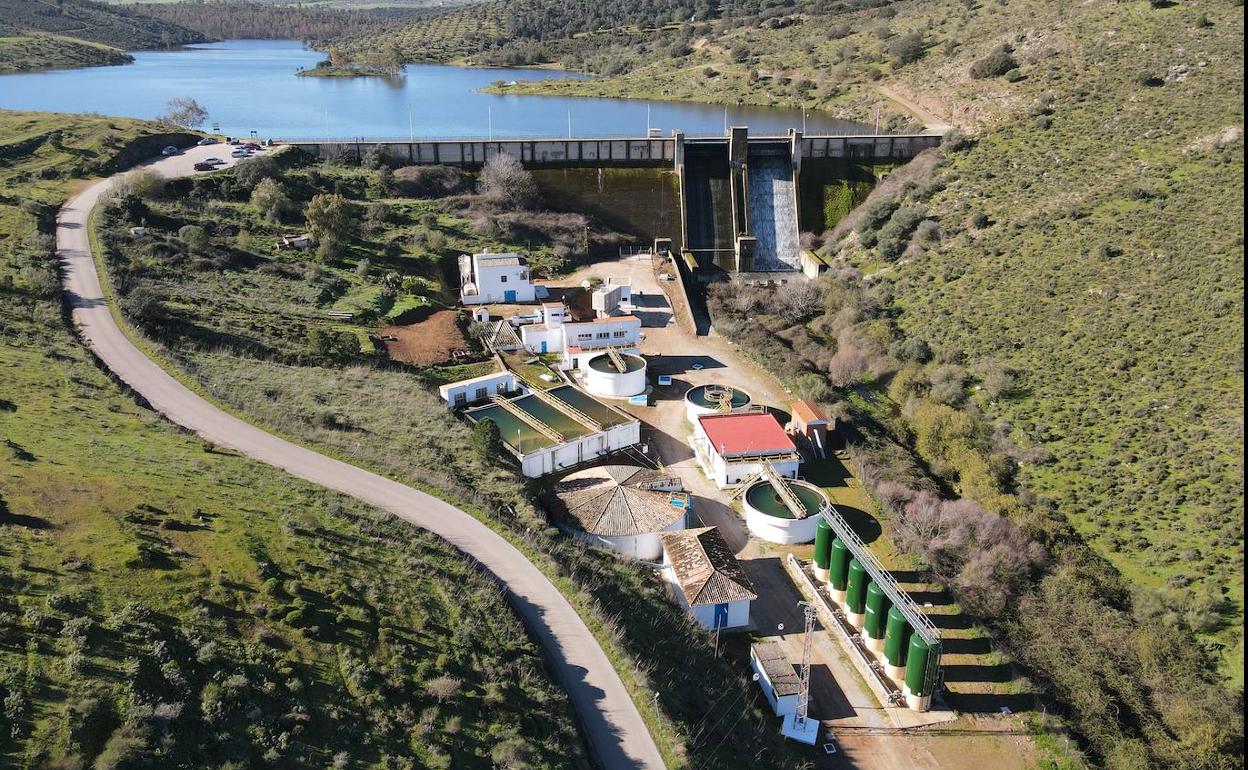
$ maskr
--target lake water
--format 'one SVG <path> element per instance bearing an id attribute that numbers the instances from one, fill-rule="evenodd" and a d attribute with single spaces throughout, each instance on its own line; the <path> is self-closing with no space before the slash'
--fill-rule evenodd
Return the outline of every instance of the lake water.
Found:
<path id="1" fill-rule="evenodd" d="M 478 94 L 476 90 L 496 80 L 534 80 L 581 76 L 552 70 L 468 68 L 437 65 L 410 65 L 399 79 L 298 77 L 296 70 L 312 67 L 325 56 L 294 41 L 228 41 L 171 51 L 135 52 L 134 64 L 0 76 L 0 108 L 64 112 L 90 112 L 150 119 L 163 112 L 170 98 L 190 96 L 209 111 L 208 127 L 215 123 L 228 135 L 257 131 L 260 136 L 292 139 L 367 138 L 553 137 L 572 136 L 643 136 L 648 125 L 666 133 L 677 128 L 692 136 L 723 135 L 725 125 L 748 125 L 752 134 L 783 134 L 788 128 L 803 128 L 801 112 L 752 107 L 739 108 L 659 101 Z M 865 133 L 869 128 L 815 113 L 805 115 L 806 133 Z"/>

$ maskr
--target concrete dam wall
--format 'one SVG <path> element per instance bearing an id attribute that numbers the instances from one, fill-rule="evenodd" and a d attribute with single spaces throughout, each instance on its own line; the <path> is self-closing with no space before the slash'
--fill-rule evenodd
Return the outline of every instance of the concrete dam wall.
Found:
<path id="1" fill-rule="evenodd" d="M 394 165 L 451 165 L 475 171 L 499 153 L 516 157 L 532 172 L 546 200 L 555 208 L 588 213 L 616 228 L 637 236 L 640 243 L 670 237 L 677 252 L 687 252 L 698 270 L 734 272 L 777 272 L 804 269 L 798 230 L 823 231 L 861 201 L 874 185 L 877 175 L 940 143 L 940 135 L 868 136 L 805 136 L 793 130 L 785 136 L 749 136 L 746 127 L 733 127 L 726 136 L 688 138 L 678 132 L 666 137 L 629 138 L 416 140 L 289 140 L 290 144 L 322 158 L 357 160 L 376 152 Z"/>

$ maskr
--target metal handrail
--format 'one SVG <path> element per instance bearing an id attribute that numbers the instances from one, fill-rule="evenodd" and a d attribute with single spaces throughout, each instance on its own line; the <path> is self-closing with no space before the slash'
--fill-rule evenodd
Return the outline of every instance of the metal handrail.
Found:
<path id="1" fill-rule="evenodd" d="M 565 438 L 562 433 L 547 425 L 539 419 L 520 408 L 510 400 L 496 393 L 490 400 L 540 433 L 548 439 L 558 443 L 564 442 Z M 517 447 L 518 452 L 521 447 Z"/>
<path id="2" fill-rule="evenodd" d="M 930 692 L 934 692 L 939 674 L 939 661 L 942 645 L 940 631 L 918 607 L 887 570 L 882 566 L 833 505 L 829 502 L 821 509 L 820 513 L 871 577 L 873 582 L 877 583 L 895 606 L 901 611 L 914 630 L 931 649 L 935 664 L 929 666 L 925 676 Z"/>

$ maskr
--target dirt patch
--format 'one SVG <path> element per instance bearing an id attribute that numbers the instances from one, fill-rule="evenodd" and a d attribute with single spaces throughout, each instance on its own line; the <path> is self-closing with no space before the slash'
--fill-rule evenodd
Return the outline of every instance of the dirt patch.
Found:
<path id="1" fill-rule="evenodd" d="M 455 351 L 467 350 L 470 346 L 458 323 L 458 311 L 449 309 L 434 312 L 418 323 L 388 326 L 379 333 L 390 359 L 420 366 L 429 366 L 443 364 L 453 360 Z"/>

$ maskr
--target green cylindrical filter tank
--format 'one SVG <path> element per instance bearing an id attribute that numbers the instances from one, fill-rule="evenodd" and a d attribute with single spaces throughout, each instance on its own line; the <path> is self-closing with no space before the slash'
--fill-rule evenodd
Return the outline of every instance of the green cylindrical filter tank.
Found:
<path id="1" fill-rule="evenodd" d="M 832 589 L 838 591 L 845 591 L 847 587 L 848 567 L 851 557 L 848 546 L 839 538 L 834 538 L 831 543 L 830 554 L 830 567 L 829 584 Z"/>
<path id="2" fill-rule="evenodd" d="M 814 558 L 815 567 L 826 571 L 830 567 L 832 543 L 834 536 L 831 526 L 826 519 L 821 517 L 816 527 L 815 535 Z"/>
<path id="3" fill-rule="evenodd" d="M 911 637 L 908 647 L 905 681 L 908 692 L 913 695 L 920 696 L 927 696 L 933 694 L 929 691 L 928 676 L 928 669 L 931 662 L 932 650 L 922 637 L 916 634 Z"/>
<path id="4" fill-rule="evenodd" d="M 847 612 L 856 615 L 863 615 L 865 608 L 865 603 L 869 578 L 865 568 L 857 559 L 853 559 L 849 562 L 848 571 L 846 606 Z"/>
<path id="5" fill-rule="evenodd" d="M 907 652 L 912 630 L 900 608 L 892 607 L 888 612 L 885 636 L 884 652 L 888 665 L 899 668 L 905 666 L 907 658 Z"/>
<path id="6" fill-rule="evenodd" d="M 891 608 L 891 602 L 880 585 L 872 581 L 867 587 L 865 603 L 864 633 L 872 640 L 884 640 L 888 614 Z"/>

